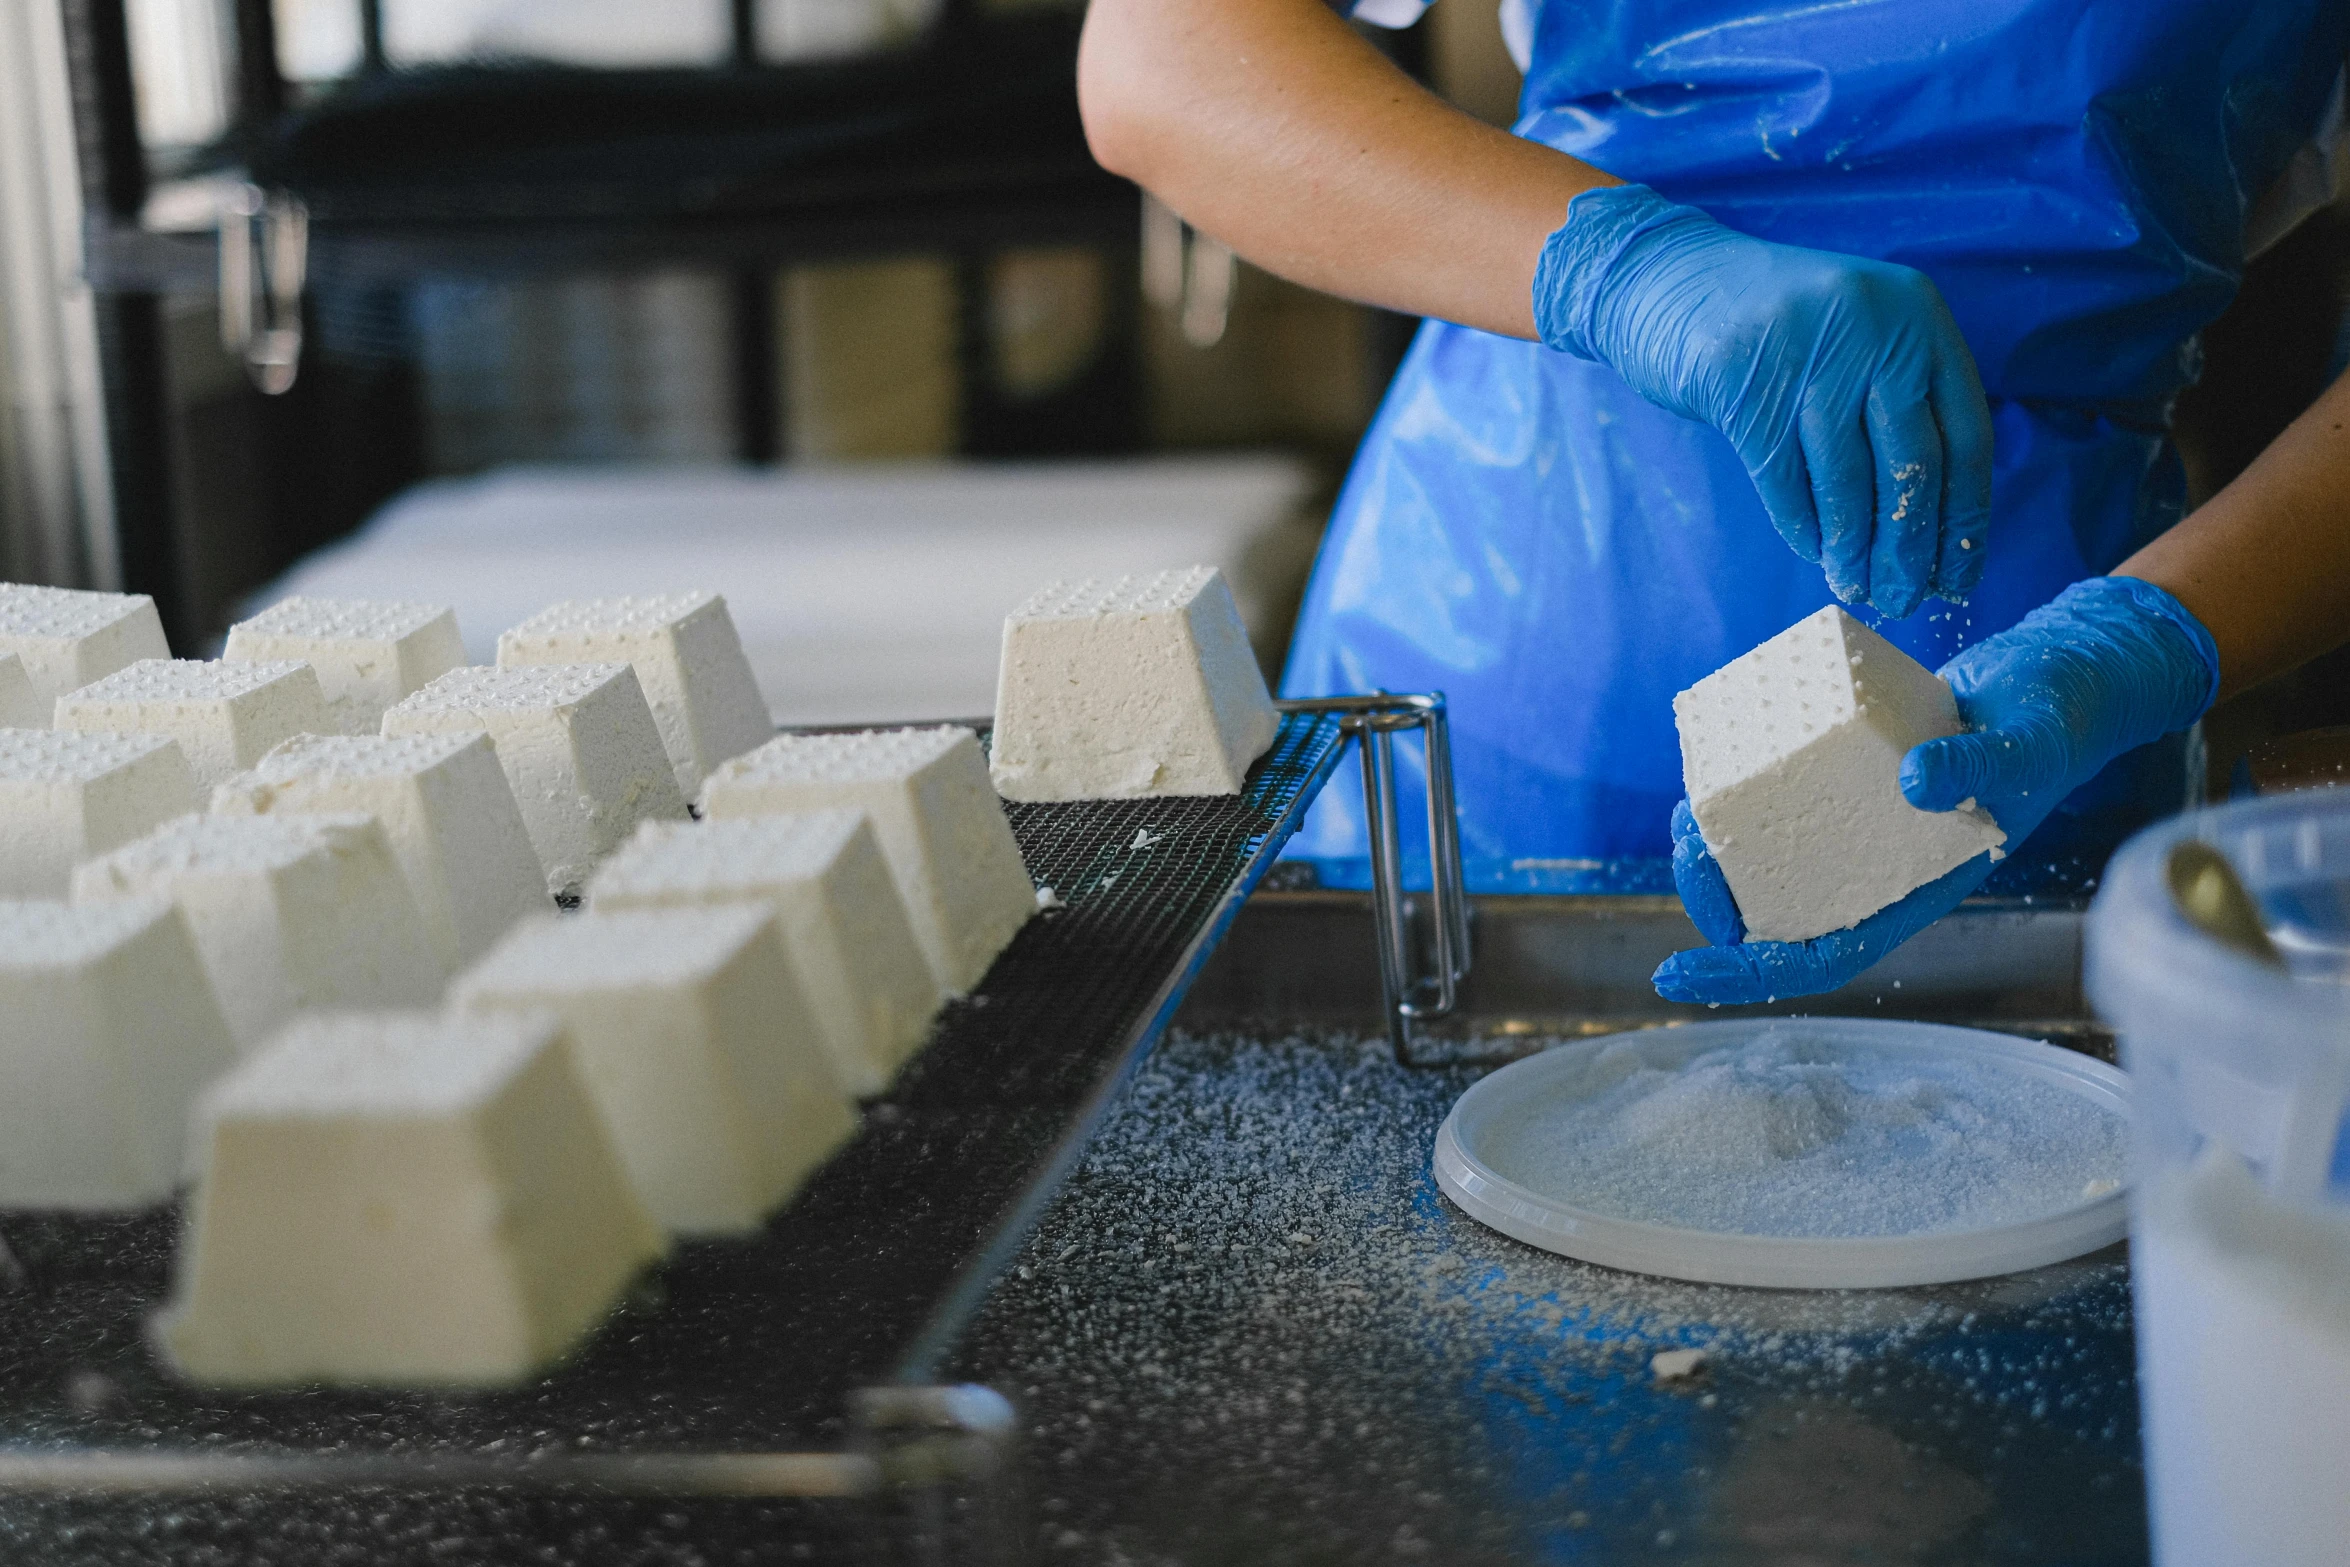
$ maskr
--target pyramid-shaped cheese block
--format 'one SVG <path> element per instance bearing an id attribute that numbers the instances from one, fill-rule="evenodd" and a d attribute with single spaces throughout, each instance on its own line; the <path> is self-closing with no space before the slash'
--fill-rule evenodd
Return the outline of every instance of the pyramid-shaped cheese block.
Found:
<path id="1" fill-rule="evenodd" d="M 147 659 L 58 698 L 54 726 L 60 730 L 154 734 L 177 741 L 200 788 L 205 792 L 255 763 L 272 747 L 298 733 L 326 731 L 331 723 L 315 673 L 305 664 L 287 661 L 244 663 Z"/>
<path id="2" fill-rule="evenodd" d="M 222 657 L 234 661 L 304 661 L 313 667 L 328 704 L 335 733 L 376 734 L 384 711 L 445 673 L 465 665 L 465 654 L 453 611 L 445 606 L 389 601 L 295 597 L 283 599 L 258 615 L 230 627 Z"/>
<path id="3" fill-rule="evenodd" d="M 1980 808 L 1928 813 L 1910 805 L 1899 790 L 1900 762 L 1914 745 L 1961 730 L 1953 699 L 1944 682 L 1838 607 L 1825 608 L 1679 693 L 1673 700 L 1691 809 L 1739 907 L 1750 940 L 1797 941 L 1847 927 L 2006 839 Z"/>
<path id="4" fill-rule="evenodd" d="M 53 716 L 53 702 L 44 700 L 36 689 L 21 657 L 14 653 L 0 653 L 0 728 L 50 728 Z"/>
<path id="5" fill-rule="evenodd" d="M 0 902 L 0 1208 L 132 1209 L 166 1199 L 180 1180 L 188 1110 L 199 1089 L 234 1063 L 232 1040 L 181 916 L 167 900 L 145 898 L 90 908 L 55 902 Z"/>
<path id="6" fill-rule="evenodd" d="M 364 813 L 381 823 L 444 966 L 454 973 L 482 954 L 520 917 L 549 907 L 544 874 L 489 738 L 479 732 L 401 736 L 362 735 L 300 736 L 274 749 L 252 770 L 215 791 L 211 810 L 220 815 Z"/>
<path id="7" fill-rule="evenodd" d="M 860 811 L 832 810 L 805 814 L 731 819 L 697 824 L 648 823 L 600 870 L 588 889 L 592 910 L 761 902 L 775 907 L 793 971 L 844 1087 L 858 1095 L 878 1094 L 922 1043 L 944 995 L 916 941 L 904 905 L 871 828 Z"/>
<path id="8" fill-rule="evenodd" d="M 62 898 L 68 894 L 75 864 L 131 841 L 196 808 L 198 801 L 192 776 L 176 743 L 156 735 L 85 733 L 39 729 L 0 729 L 0 896 Z"/>
<path id="9" fill-rule="evenodd" d="M 1005 622 L 991 763 L 994 785 L 1007 800 L 1046 801 L 1173 795 L 1230 795 L 1240 791 L 1249 767 L 1273 742 L 1279 722 L 1229 589 L 1218 570 L 1203 567 L 1146 576 L 1052 584 L 1015 610 Z"/>
<path id="10" fill-rule="evenodd" d="M 452 1005 L 473 1012 L 553 1010 L 568 1023 L 583 1078 L 611 1131 L 635 1190 L 653 1216 L 674 1231 L 729 1234 L 753 1229 L 851 1134 L 855 1118 L 789 968 L 770 907 L 755 903 L 703 909 L 665 909 L 541 917 L 521 925 L 452 989 Z"/>
<path id="11" fill-rule="evenodd" d="M 483 732 L 493 743 L 552 892 L 576 893 L 598 862 L 645 820 L 686 817 L 685 801 L 636 676 L 624 662 L 504 669 L 472 667 L 451 671 L 385 713 L 383 733 L 388 736 Z"/>
<path id="12" fill-rule="evenodd" d="M 148 596 L 82 591 L 10 583 L 0 585 L 0 650 L 20 658 L 42 707 L 44 723 L 57 698 L 143 660 L 166 660 L 170 655 L 154 603 Z"/>
<path id="13" fill-rule="evenodd" d="M 250 1051 L 296 1011 L 325 1007 L 425 1005 L 436 999 L 447 977 L 380 825 L 368 816 L 190 816 L 82 866 L 74 873 L 73 894 L 77 905 L 165 895 L 181 907 L 239 1048 Z"/>
<path id="14" fill-rule="evenodd" d="M 327 1384 L 449 1386 L 512 1384 L 548 1366 L 603 1320 L 629 1279 L 664 1250 L 663 1236 L 635 1200 L 553 1019 L 452 1019 L 423 1014 L 328 1014 L 300 1018 L 205 1096 L 198 1114 L 204 1169 L 178 1256 L 173 1304 L 157 1319 L 155 1339 L 181 1375 L 197 1382 L 247 1386 Z"/>
<path id="15" fill-rule="evenodd" d="M 713 820 L 833 808 L 862 810 L 871 822 L 922 949 L 942 987 L 954 994 L 970 989 L 1036 908 L 1036 895 L 971 730 L 946 727 L 783 736 L 716 769 L 703 791 L 702 813 Z"/>
<path id="16" fill-rule="evenodd" d="M 500 668 L 613 661 L 630 663 L 643 687 L 684 796 L 691 799 L 712 767 L 770 739 L 776 731 L 722 597 L 709 591 L 571 601 L 553 606 L 499 636 L 497 661 Z"/>

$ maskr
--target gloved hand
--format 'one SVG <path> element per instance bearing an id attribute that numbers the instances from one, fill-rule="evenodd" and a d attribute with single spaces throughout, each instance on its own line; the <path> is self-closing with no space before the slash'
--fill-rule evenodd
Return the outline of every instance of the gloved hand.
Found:
<path id="1" fill-rule="evenodd" d="M 1943 669 L 1968 732 L 1919 744 L 1904 757 L 1899 780 L 1906 799 L 1922 809 L 1947 810 L 1974 798 L 2006 833 L 2008 850 L 2018 848 L 2067 795 L 2124 752 L 2190 725 L 2212 704 L 2220 679 L 2218 652 L 2208 629 L 2167 591 L 2139 578 L 2103 577 L 2078 582 L 2014 627 L 1957 655 Z M 1675 880 L 1688 911 L 1711 946 L 1676 953 L 1653 976 L 1658 992 L 1669 1000 L 1715 1004 L 1780 1000 L 1837 989 L 1974 891 L 1992 870 L 1992 855 L 1980 855 L 1847 929 L 1799 943 L 1747 942 L 1734 900 L 1684 800 L 1673 812 Z"/>
<path id="2" fill-rule="evenodd" d="M 1821 566 L 1836 596 L 1897 618 L 1915 612 L 1929 592 L 1963 602 L 1983 570 L 1991 481 L 1992 425 L 1973 359 L 1936 287 L 1921 273 L 1899 265 L 1772 243 L 1740 234 L 1643 186 L 1627 185 L 1579 194 L 1544 247 L 1533 282 L 1534 317 L 1545 345 L 1611 366 L 1650 402 L 1721 430 L 1742 458 L 1777 529 L 1802 559 Z"/>

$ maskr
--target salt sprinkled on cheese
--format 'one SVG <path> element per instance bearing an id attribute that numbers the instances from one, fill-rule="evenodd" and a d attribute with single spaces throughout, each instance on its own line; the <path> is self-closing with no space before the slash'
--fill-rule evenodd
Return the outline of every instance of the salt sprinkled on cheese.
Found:
<path id="1" fill-rule="evenodd" d="M 46 729 L 51 723 L 53 702 L 44 699 L 36 689 L 21 657 L 13 653 L 0 653 L 0 727 Z"/>
<path id="2" fill-rule="evenodd" d="M 1979 808 L 1934 813 L 1913 808 L 1899 791 L 1899 768 L 1909 748 L 1961 729 L 1951 692 L 1937 677 L 1838 607 L 1823 609 L 1681 692 L 1673 699 L 1692 813 L 1735 898 L 1750 940 L 1798 941 L 1848 926 L 2005 840 L 2005 833 Z"/>
<path id="3" fill-rule="evenodd" d="M 201 790 L 208 790 L 256 762 L 276 744 L 298 733 L 325 731 L 331 722 L 315 674 L 308 665 L 290 661 L 234 663 L 147 659 L 62 696 L 56 703 L 55 726 L 62 730 L 157 734 L 178 742 Z"/>
<path id="4" fill-rule="evenodd" d="M 718 904 L 754 900 L 774 907 L 793 970 L 844 1087 L 859 1096 L 879 1093 L 921 1044 L 944 996 L 915 938 L 903 901 L 868 822 L 858 810 L 829 810 L 797 814 L 694 823 L 648 823 L 598 872 L 587 893 L 591 910 Z"/>
<path id="5" fill-rule="evenodd" d="M 453 972 L 483 952 L 521 916 L 547 908 L 545 877 L 509 785 L 487 736 L 477 732 L 392 737 L 376 735 L 299 736 L 273 749 L 253 771 L 221 786 L 211 801 L 215 815 L 368 813 L 380 821 L 445 967 Z"/>
<path id="6" fill-rule="evenodd" d="M 283 599 L 256 616 L 230 627 L 222 657 L 230 661 L 296 660 L 313 665 L 338 733 L 375 734 L 386 709 L 466 661 L 454 612 L 445 606 L 389 601 L 294 597 Z"/>
<path id="7" fill-rule="evenodd" d="M 646 910 L 539 917 L 518 927 L 452 990 L 452 1006 L 469 1011 L 552 1009 L 566 1019 L 585 1085 L 609 1127 L 633 1185 L 649 1212 L 673 1231 L 735 1234 L 753 1229 L 851 1134 L 856 1120 L 787 963 L 771 907 L 742 904 L 723 908 Z"/>
<path id="8" fill-rule="evenodd" d="M 176 743 L 160 736 L 0 728 L 0 896 L 60 898 L 67 894 L 75 864 L 135 839 L 197 807 L 194 780 Z"/>
<path id="9" fill-rule="evenodd" d="M 78 867 L 72 885 L 77 905 L 165 895 L 180 905 L 240 1049 L 250 1050 L 295 1011 L 320 1007 L 422 1005 L 436 1000 L 447 975 L 379 824 L 368 816 L 190 816 Z"/>
<path id="10" fill-rule="evenodd" d="M 96 908 L 52 902 L 0 902 L 0 1208 L 132 1209 L 168 1198 L 180 1178 L 188 1108 L 201 1088 L 234 1062 L 231 1037 L 182 917 L 166 899 L 137 899 Z"/>
<path id="11" fill-rule="evenodd" d="M 722 597 L 709 591 L 571 601 L 553 606 L 499 636 L 497 661 L 500 668 L 619 661 L 632 665 L 649 703 L 684 796 L 691 798 L 713 766 L 771 739 L 776 730 Z"/>
<path id="12" fill-rule="evenodd" d="M 1004 628 L 992 756 L 993 782 L 1008 800 L 1041 801 L 1167 795 L 1229 795 L 1240 791 L 1250 764 L 1272 745 L 1279 721 L 1228 586 L 1215 568 L 1201 567 L 1147 576 L 1051 584 L 1011 613 Z"/>
<path id="13" fill-rule="evenodd" d="M 170 658 L 157 611 L 151 597 L 0 583 L 0 651 L 19 656 L 45 711 L 61 696 L 142 660 Z"/>
<path id="14" fill-rule="evenodd" d="M 315 1015 L 299 1019 L 204 1097 L 198 1117 L 205 1165 L 177 1262 L 173 1303 L 156 1320 L 154 1338 L 183 1377 L 218 1384 L 499 1385 L 522 1380 L 556 1360 L 604 1319 L 629 1279 L 664 1250 L 663 1236 L 635 1200 L 552 1018 L 468 1019 L 382 1013 Z"/>
<path id="15" fill-rule="evenodd" d="M 969 990 L 1036 909 L 1036 895 L 971 730 L 945 727 L 783 736 L 718 768 L 704 788 L 702 812 L 712 820 L 844 807 L 866 812 L 906 907 L 915 934 L 941 986 L 953 994 Z"/>
<path id="16" fill-rule="evenodd" d="M 472 667 L 450 671 L 385 714 L 385 736 L 486 732 L 493 743 L 552 892 L 567 895 L 582 886 L 596 864 L 644 820 L 685 817 L 685 801 L 636 677 L 626 663 L 597 663 L 506 670 Z"/>

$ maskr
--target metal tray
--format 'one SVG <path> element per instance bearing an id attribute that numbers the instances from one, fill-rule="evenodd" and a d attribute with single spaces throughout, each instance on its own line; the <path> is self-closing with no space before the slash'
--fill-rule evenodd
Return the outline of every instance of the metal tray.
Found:
<path id="1" fill-rule="evenodd" d="M 142 1328 L 167 1289 L 179 1215 L 172 1209 L 102 1220 L 19 1214 L 0 1220 L 0 1539 L 39 1543 L 42 1561 L 187 1560 L 216 1549 L 224 1560 L 513 1561 L 535 1546 L 562 1560 L 640 1560 L 590 1543 L 659 1538 L 671 1518 L 698 1559 L 725 1560 L 731 1539 L 762 1560 L 788 1540 L 827 1552 L 839 1539 L 799 1517 L 807 1500 L 889 1496 L 908 1483 L 995 1468 L 1010 1410 L 986 1390 L 915 1386 L 1011 1251 L 1338 761 L 1358 723 L 1339 711 L 1294 711 L 1240 796 L 1008 806 L 1030 873 L 1064 905 L 1032 919 L 973 993 L 946 1010 L 929 1045 L 886 1098 L 868 1106 L 862 1131 L 756 1239 L 685 1243 L 606 1328 L 552 1375 L 516 1390 L 462 1396 L 321 1390 L 239 1395 L 179 1386 L 148 1355 Z M 669 1506 L 685 1498 L 792 1500 L 721 1524 Z M 633 1523 L 579 1508 L 579 1496 L 657 1498 Z M 396 1494 L 354 1508 L 354 1489 Z M 478 1524 L 449 1532 L 470 1506 Z"/>
<path id="2" fill-rule="evenodd" d="M 2147 1558 L 2127 1264 L 2122 1249 L 1979 1283 L 1854 1292 L 1754 1290 L 1646 1279 L 1539 1252 L 1477 1224 L 1436 1190 L 1428 1154 L 1446 1110 L 1486 1069 L 1560 1041 L 1731 1015 L 1661 1002 L 1647 980 L 1659 959 L 1700 939 L 1675 900 L 1659 897 L 1478 897 L 1472 907 L 1478 961 L 1452 1019 L 1421 1032 L 1408 1065 L 1387 1047 L 1370 900 L 1359 893 L 1266 890 L 1249 907 L 942 1370 L 998 1388 L 1019 1406 L 1033 1559 L 1073 1567 L 1179 1562 L 1232 1566 L 1681 1562 L 1730 1567 L 1907 1562 L 2012 1567 L 2142 1567 Z M 1944 1020 L 2104 1049 L 2080 991 L 2078 903 L 1970 902 L 1841 993 L 1802 1004 L 1811 1013 Z M 1660 1376 L 1653 1355 L 1690 1347 L 1710 1357 L 1691 1377 Z"/>

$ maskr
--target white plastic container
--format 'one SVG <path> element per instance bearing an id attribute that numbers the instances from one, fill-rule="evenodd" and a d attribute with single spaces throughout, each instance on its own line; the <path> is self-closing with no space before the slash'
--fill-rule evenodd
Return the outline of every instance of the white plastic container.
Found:
<path id="1" fill-rule="evenodd" d="M 2338 1567 L 2350 1554 L 2350 1001 L 2350 789 L 2256 800 L 2179 818 L 2139 835 L 2115 858 L 2089 917 L 2086 977 L 2092 1001 L 2119 1028 L 2137 1099 L 2132 1227 L 2140 1377 L 2155 1555 L 2167 1567 Z M 2171 849 L 2190 836 L 2211 843 L 2231 860 L 2287 965 L 2282 972 L 2214 941 L 2178 912 L 2164 874 Z"/>

